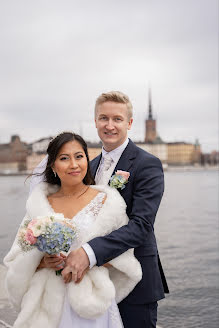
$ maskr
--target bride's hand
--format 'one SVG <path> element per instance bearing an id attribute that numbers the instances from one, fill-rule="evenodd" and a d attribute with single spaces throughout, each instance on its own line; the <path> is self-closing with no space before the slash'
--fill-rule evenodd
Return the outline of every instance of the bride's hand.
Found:
<path id="1" fill-rule="evenodd" d="M 81 276 L 76 282 L 76 283 L 80 283 L 82 280 L 84 276 L 89 270 L 89 268 L 88 268 L 84 270 Z"/>
<path id="2" fill-rule="evenodd" d="M 64 283 L 68 283 L 72 281 L 72 272 L 70 272 L 64 275 L 63 276 Z M 88 272 L 89 268 L 88 268 L 84 270 L 81 276 L 75 283 L 80 283 L 82 280 L 85 274 Z"/>
<path id="3" fill-rule="evenodd" d="M 66 274 L 63 278 L 65 284 L 71 282 L 72 278 L 72 273 L 70 272 Z"/>
<path id="4" fill-rule="evenodd" d="M 56 271 L 64 268 L 66 256 L 64 254 L 60 253 L 60 255 L 53 255 L 45 254 L 40 263 L 38 267 L 37 266 L 37 270 L 44 268 L 48 268 L 56 270 Z"/>
<path id="5" fill-rule="evenodd" d="M 113 266 L 109 263 L 106 263 L 102 265 L 107 268 L 109 268 Z"/>

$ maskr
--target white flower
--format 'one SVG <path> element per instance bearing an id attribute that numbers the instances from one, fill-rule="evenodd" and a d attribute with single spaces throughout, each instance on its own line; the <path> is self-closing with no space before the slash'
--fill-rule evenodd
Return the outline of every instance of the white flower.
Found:
<path id="1" fill-rule="evenodd" d="M 46 228 L 50 225 L 51 225 L 52 221 L 51 222 L 51 217 L 48 217 L 40 216 L 35 219 L 34 219 L 29 223 L 28 228 L 32 230 L 34 236 L 37 237 L 41 235 L 46 232 Z"/>

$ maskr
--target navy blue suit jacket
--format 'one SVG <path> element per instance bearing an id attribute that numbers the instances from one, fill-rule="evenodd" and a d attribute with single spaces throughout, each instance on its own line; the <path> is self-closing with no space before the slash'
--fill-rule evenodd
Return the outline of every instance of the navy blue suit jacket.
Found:
<path id="1" fill-rule="evenodd" d="M 117 189 L 125 200 L 127 207 L 127 214 L 130 220 L 128 224 L 113 232 L 106 236 L 95 238 L 89 242 L 97 258 L 97 265 L 100 266 L 123 253 L 130 248 L 134 248 L 134 254 L 141 264 L 143 273 L 143 278 L 129 295 L 126 299 L 131 303 L 141 304 L 150 303 L 158 300 L 164 298 L 164 292 L 168 292 L 168 287 L 166 281 L 158 255 L 156 239 L 154 233 L 154 227 L 155 217 L 160 204 L 164 189 L 164 181 L 162 165 L 159 159 L 139 148 L 130 139 L 128 144 L 121 156 L 113 173 L 117 170 L 121 170 L 130 172 L 129 182 L 125 186 L 123 190 Z M 101 154 L 90 162 L 92 175 L 95 175 L 101 159 Z"/>

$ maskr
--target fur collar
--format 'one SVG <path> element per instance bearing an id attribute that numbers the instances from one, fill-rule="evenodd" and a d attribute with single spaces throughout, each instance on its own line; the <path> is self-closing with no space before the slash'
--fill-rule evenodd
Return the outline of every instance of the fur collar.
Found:
<path id="1" fill-rule="evenodd" d="M 92 227 L 92 230 L 86 235 L 82 241 L 84 243 L 88 241 L 97 236 L 105 235 L 109 233 L 113 230 L 117 229 L 128 222 L 128 218 L 125 212 L 126 208 L 126 204 L 125 202 L 116 189 L 111 188 L 108 186 L 101 186 L 90 186 L 94 189 L 106 193 L 107 197 Z M 47 183 L 43 182 L 37 185 L 30 196 L 27 201 L 26 207 L 28 216 L 32 218 L 39 216 L 54 215 L 54 211 L 48 201 L 47 197 L 48 195 L 56 192 L 60 187 L 56 185 L 51 185 Z"/>

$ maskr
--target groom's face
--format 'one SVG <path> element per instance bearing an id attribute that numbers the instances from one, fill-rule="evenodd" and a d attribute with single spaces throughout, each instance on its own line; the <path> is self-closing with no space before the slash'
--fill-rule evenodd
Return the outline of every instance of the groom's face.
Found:
<path id="1" fill-rule="evenodd" d="M 126 140 L 127 136 L 127 131 L 130 130 L 133 120 L 133 119 L 128 117 L 128 112 L 126 104 L 121 103 L 117 103 L 110 101 L 108 101 L 97 106 L 95 121 L 96 126 L 99 136 L 103 143 L 104 149 L 108 152 L 118 147 Z"/>

